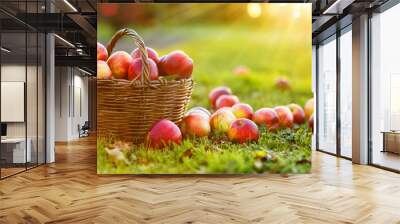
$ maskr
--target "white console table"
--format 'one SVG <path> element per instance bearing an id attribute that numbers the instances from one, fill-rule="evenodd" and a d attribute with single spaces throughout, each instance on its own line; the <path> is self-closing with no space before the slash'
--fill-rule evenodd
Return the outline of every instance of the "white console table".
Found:
<path id="1" fill-rule="evenodd" d="M 26 152 L 25 149 L 25 138 L 8 138 L 4 139 L 1 139 L 2 150 L 4 146 L 5 147 L 13 147 L 12 150 L 12 163 L 22 163 L 31 162 L 31 147 L 32 143 L 30 138 L 27 138 L 27 143 Z"/>

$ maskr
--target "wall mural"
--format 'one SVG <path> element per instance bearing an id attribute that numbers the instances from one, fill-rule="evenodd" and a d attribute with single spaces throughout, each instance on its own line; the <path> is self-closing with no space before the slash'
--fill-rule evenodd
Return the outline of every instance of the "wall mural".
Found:
<path id="1" fill-rule="evenodd" d="M 98 5 L 97 86 L 97 120 L 97 173 L 102 174 L 232 174 L 255 173 L 309 173 L 311 166 L 311 142 L 314 104 L 311 88 L 311 4 L 278 4 L 268 3 L 224 4 L 169 4 L 135 3 L 125 4 L 103 3 Z"/>

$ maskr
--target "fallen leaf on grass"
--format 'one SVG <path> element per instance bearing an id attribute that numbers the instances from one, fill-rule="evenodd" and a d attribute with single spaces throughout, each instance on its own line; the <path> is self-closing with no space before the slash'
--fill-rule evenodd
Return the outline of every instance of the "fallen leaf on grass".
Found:
<path id="1" fill-rule="evenodd" d="M 105 148 L 105 152 L 106 151 L 108 156 L 112 162 L 116 165 L 118 165 L 122 163 L 126 165 L 130 165 L 130 163 L 127 159 L 124 154 L 121 150 L 120 148 L 108 149 L 110 148 Z"/>

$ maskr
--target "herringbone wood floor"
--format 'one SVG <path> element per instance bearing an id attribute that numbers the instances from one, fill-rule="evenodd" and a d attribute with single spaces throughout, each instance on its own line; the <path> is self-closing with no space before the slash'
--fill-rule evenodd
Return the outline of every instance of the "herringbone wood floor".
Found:
<path id="1" fill-rule="evenodd" d="M 88 138 L 81 141 L 57 145 L 57 163 L 40 167 L 10 178 L 0 181 L 0 223 L 173 223 L 374 223 L 400 223 L 400 175 L 381 170 L 373 167 L 353 165 L 348 161 L 317 152 L 313 156 L 313 173 L 308 175 L 293 175 L 282 177 L 277 175 L 197 176 L 96 176 L 96 151 L 94 138 Z"/>

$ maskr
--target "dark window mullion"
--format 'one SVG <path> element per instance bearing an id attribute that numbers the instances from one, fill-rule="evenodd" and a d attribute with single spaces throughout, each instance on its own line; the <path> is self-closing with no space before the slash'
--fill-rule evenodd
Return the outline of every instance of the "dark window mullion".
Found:
<path id="1" fill-rule="evenodd" d="M 340 41 L 341 33 L 339 29 L 340 28 L 336 28 L 338 29 L 336 33 L 336 152 L 337 156 L 341 157 L 341 112 L 340 108 L 341 98 L 341 92 L 340 86 L 341 82 L 341 78 L 340 49 Z"/>
<path id="2" fill-rule="evenodd" d="M 315 61 L 316 67 L 316 81 L 315 79 L 316 84 L 315 107 L 314 122 L 315 120 L 315 130 L 316 148 L 318 151 L 319 147 L 319 108 L 319 104 L 318 106 L 319 100 L 319 52 L 318 54 L 319 48 L 319 44 L 317 44 L 315 49 L 316 57 Z"/>
<path id="3" fill-rule="evenodd" d="M 39 68 L 39 33 L 40 32 L 36 31 L 36 58 L 37 56 L 36 65 L 36 166 L 40 165 L 39 164 Z M 39 13 L 39 1 L 37 0 L 36 3 L 36 13 Z"/>
<path id="4" fill-rule="evenodd" d="M 2 53 L 0 50 L 0 124 L 2 124 L 1 119 L 1 108 L 2 110 L 1 105 L 1 79 L 2 75 L 1 71 L 2 65 Z M 2 172 L 2 161 L 1 163 L 2 159 L 1 154 L 2 149 L 1 145 L 3 144 L 0 144 L 0 179 L 2 179 L 2 175 L 1 170 Z M 0 23 L 0 48 L 2 45 L 2 34 L 1 29 L 2 31 L 2 23 Z"/>
<path id="5" fill-rule="evenodd" d="M 25 170 L 27 170 L 27 157 L 28 159 L 27 152 L 28 147 L 27 136 L 27 123 L 28 125 L 27 116 L 27 80 L 28 67 L 27 69 L 28 63 L 28 49 L 27 51 L 28 45 L 28 27 L 26 23 L 25 28 L 25 86 L 24 90 L 25 90 L 24 96 L 25 94 L 24 107 L 25 107 L 24 110 L 25 130 Z M 25 21 L 27 21 L 27 0 L 25 2 Z"/>

